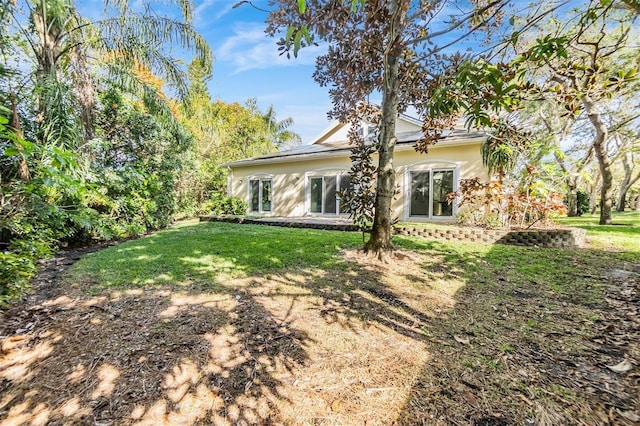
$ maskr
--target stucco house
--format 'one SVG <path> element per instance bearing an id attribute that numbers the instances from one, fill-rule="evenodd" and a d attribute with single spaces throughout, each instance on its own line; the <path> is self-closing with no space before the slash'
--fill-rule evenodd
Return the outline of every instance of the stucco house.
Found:
<path id="1" fill-rule="evenodd" d="M 348 124 L 336 123 L 330 126 L 310 144 L 260 157 L 236 161 L 228 164 L 228 194 L 246 200 L 248 204 L 248 214 L 284 217 L 334 217 L 347 216 L 337 192 L 349 185 L 350 147 L 347 136 Z M 396 133 L 398 140 L 394 153 L 394 165 L 396 172 L 396 182 L 399 192 L 393 202 L 394 216 L 403 221 L 453 220 L 457 214 L 456 203 L 448 204 L 446 197 L 449 192 L 456 191 L 461 179 L 479 177 L 484 181 L 488 176 L 481 159 L 481 146 L 486 138 L 484 133 L 467 131 L 461 126 L 449 132 L 430 148 L 428 154 L 419 154 L 412 147 L 421 134 L 421 123 L 409 116 L 399 115 L 396 124 Z M 365 138 L 371 129 L 364 122 L 360 130 Z"/>

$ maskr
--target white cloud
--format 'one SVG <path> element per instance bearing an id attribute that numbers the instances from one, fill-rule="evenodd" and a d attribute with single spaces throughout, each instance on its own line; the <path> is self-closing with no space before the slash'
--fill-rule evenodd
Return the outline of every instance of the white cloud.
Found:
<path id="1" fill-rule="evenodd" d="M 197 26 L 205 25 L 217 21 L 231 11 L 237 2 L 233 1 L 205 0 L 194 8 L 194 21 Z M 216 3 L 220 3 L 217 7 L 216 11 L 209 11 Z"/>
<path id="2" fill-rule="evenodd" d="M 287 59 L 286 55 L 279 55 L 275 38 L 266 37 L 264 24 L 240 23 L 233 27 L 233 35 L 226 40 L 216 51 L 218 60 L 231 63 L 234 69 L 233 75 L 247 70 L 289 66 L 310 65 L 315 63 L 315 58 L 324 52 L 325 48 L 321 46 L 312 46 L 301 49 L 297 58 Z"/>

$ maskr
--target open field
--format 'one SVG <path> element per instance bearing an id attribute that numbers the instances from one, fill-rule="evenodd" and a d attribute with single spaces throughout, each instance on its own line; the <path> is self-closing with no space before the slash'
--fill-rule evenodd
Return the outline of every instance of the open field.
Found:
<path id="1" fill-rule="evenodd" d="M 640 246 L 636 237 L 640 220 L 630 219 L 629 225 L 593 232 L 588 249 L 564 250 L 432 241 L 395 237 L 399 250 L 390 264 L 379 264 L 358 251 L 361 234 L 215 223 L 188 223 L 86 255 L 64 272 L 63 260 L 50 262 L 27 301 L 9 309 L 0 323 L 0 425 L 35 424 L 342 424 L 381 425 L 636 424 L 640 419 Z"/>

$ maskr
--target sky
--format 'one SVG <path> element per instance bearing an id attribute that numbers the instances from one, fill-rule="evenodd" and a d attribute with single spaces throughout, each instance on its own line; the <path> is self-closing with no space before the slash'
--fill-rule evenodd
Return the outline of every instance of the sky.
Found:
<path id="1" fill-rule="evenodd" d="M 250 98 L 257 98 L 259 108 L 265 110 L 272 104 L 280 121 L 291 116 L 295 122 L 291 130 L 301 135 L 303 143 L 309 143 L 332 123 L 326 118 L 331 106 L 327 88 L 320 87 L 312 78 L 315 58 L 324 52 L 325 47 L 309 47 L 301 49 L 297 58 L 278 55 L 277 39 L 267 37 L 265 33 L 267 13 L 246 4 L 233 8 L 240 0 L 194 0 L 194 27 L 208 42 L 214 55 L 213 76 L 209 84 L 209 92 L 213 99 L 230 103 L 237 102 L 243 104 Z M 104 8 L 105 0 L 75 0 L 81 15 L 93 20 L 100 19 Z M 167 15 L 176 14 L 176 0 L 131 0 L 132 7 L 142 9 L 144 2 L 152 4 L 156 12 Z M 269 9 L 268 0 L 251 0 L 260 9 Z M 191 59 L 176 51 L 176 55 L 188 63 Z M 456 14 L 454 9 L 442 15 Z"/>
<path id="2" fill-rule="evenodd" d="M 233 8 L 241 0 L 194 0 L 194 27 L 208 42 L 214 55 L 213 77 L 209 83 L 209 92 L 213 100 L 220 100 L 230 103 L 236 102 L 243 104 L 250 98 L 256 98 L 259 106 L 263 111 L 273 104 L 279 121 L 291 117 L 295 121 L 291 129 L 302 137 L 303 143 L 309 143 L 331 124 L 326 113 L 332 108 L 327 88 L 321 88 L 312 78 L 315 58 L 323 52 L 321 47 L 309 47 L 301 50 L 297 58 L 288 59 L 278 54 L 276 38 L 267 37 L 265 33 L 267 13 L 246 4 Z M 103 17 L 105 0 L 75 0 L 81 14 L 88 19 L 97 20 Z M 158 14 L 172 16 L 177 14 L 176 0 L 147 0 Z M 252 0 L 253 4 L 265 10 L 269 9 L 268 0 Z M 191 59 L 178 49 L 172 54 L 188 63 Z M 132 8 L 142 9 L 145 0 L 132 0 L 130 4 Z"/>
<path id="3" fill-rule="evenodd" d="M 330 124 L 326 116 L 331 107 L 327 88 L 321 88 L 312 78 L 315 58 L 324 51 L 319 47 L 310 47 L 301 50 L 297 58 L 286 59 L 286 55 L 279 56 L 276 43 L 278 39 L 267 37 L 264 32 L 267 14 L 246 4 L 233 9 L 238 0 L 195 0 L 194 26 L 209 43 L 214 53 L 213 76 L 208 88 L 212 97 L 223 101 L 244 103 L 248 98 L 256 97 L 259 105 L 264 111 L 269 105 L 274 105 L 279 121 L 290 116 L 294 121 L 293 130 L 302 136 L 303 143 L 308 143 Z M 260 8 L 268 9 L 267 1 L 259 0 L 253 3 Z"/>

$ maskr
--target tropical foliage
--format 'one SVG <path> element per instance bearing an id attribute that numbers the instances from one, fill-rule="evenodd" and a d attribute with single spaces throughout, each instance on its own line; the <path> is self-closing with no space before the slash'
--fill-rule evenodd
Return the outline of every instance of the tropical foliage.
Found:
<path id="1" fill-rule="evenodd" d="M 74 0 L 25 0 L 0 4 L 0 98 L 5 106 L 0 109 L 0 243 L 2 266 L 0 273 L 0 304 L 21 293 L 35 269 L 36 261 L 62 245 L 84 244 L 91 240 L 126 238 L 169 225 L 173 219 L 205 212 L 244 213 L 245 204 L 220 194 L 226 187 L 224 163 L 236 159 L 263 154 L 297 139 L 289 130 L 291 119 L 278 121 L 272 107 L 263 113 L 252 99 L 245 106 L 211 101 L 205 87 L 211 73 L 212 55 L 206 42 L 192 27 L 191 1 L 164 2 L 158 11 L 151 2 L 107 1 L 101 18 L 93 22 L 82 16 Z M 177 54 L 194 56 L 193 64 L 186 69 Z"/>

